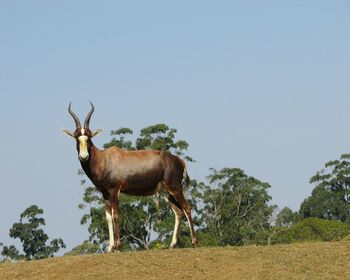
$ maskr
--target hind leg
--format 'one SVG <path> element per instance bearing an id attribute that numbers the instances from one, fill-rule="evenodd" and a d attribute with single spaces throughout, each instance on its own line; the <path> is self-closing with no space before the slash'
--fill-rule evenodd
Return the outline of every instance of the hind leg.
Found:
<path id="1" fill-rule="evenodd" d="M 193 248 L 196 247 L 198 241 L 195 233 L 193 222 L 191 214 L 191 208 L 189 204 L 185 198 L 183 198 L 182 208 L 185 214 L 187 221 L 188 221 L 191 233 L 192 242 L 192 246 Z"/>
<path id="2" fill-rule="evenodd" d="M 191 234 L 192 242 L 192 246 L 195 247 L 197 243 L 197 238 L 195 232 L 192 218 L 191 213 L 191 208 L 189 204 L 186 199 L 185 199 L 183 194 L 182 191 L 180 192 L 172 192 L 171 194 L 176 201 L 176 204 L 178 208 L 182 209 L 185 214 L 187 220 L 189 225 Z"/>
<path id="3" fill-rule="evenodd" d="M 174 213 L 175 217 L 175 222 L 172 240 L 170 246 L 171 250 L 172 249 L 176 248 L 177 241 L 178 241 L 181 223 L 183 212 L 178 206 L 176 201 L 174 197 L 170 195 L 169 196 L 167 200 L 170 206 Z"/>

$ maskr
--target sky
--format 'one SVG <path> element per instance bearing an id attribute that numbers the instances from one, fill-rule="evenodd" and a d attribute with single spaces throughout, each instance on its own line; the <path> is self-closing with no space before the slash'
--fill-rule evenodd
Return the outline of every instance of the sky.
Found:
<path id="1" fill-rule="evenodd" d="M 93 141 L 98 148 L 111 140 L 110 131 L 122 127 L 130 127 L 136 134 L 144 127 L 158 123 L 164 123 L 178 130 L 177 137 L 190 143 L 187 153 L 197 161 L 188 167 L 191 178 L 205 180 L 210 168 L 239 167 L 249 175 L 270 184 L 269 194 L 280 209 L 287 206 L 296 211 L 314 187 L 308 180 L 328 162 L 350 151 L 350 1 L 311 1 L 268 1 L 40 1 L 33 1 L 0 1 L 0 124 L 1 134 L 0 157 L 0 241 L 8 245 L 17 243 L 9 237 L 9 230 L 25 209 L 34 203 L 44 209 L 45 229 L 51 239 L 59 237 L 65 241 L 68 251 L 88 238 L 87 227 L 79 225 L 83 211 L 77 207 L 82 201 L 83 190 L 77 171 L 80 167 L 74 142 L 61 132 L 62 128 L 74 130 L 74 123 L 67 111 L 68 103 L 83 121 L 90 108 L 89 99 L 96 105 L 90 124 L 91 129 L 103 128 L 104 132 Z"/>

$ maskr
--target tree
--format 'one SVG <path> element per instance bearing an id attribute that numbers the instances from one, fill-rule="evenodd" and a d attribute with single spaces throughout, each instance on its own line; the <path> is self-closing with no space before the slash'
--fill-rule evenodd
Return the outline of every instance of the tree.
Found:
<path id="1" fill-rule="evenodd" d="M 119 207 L 120 211 L 119 219 L 122 245 L 122 249 L 145 249 L 156 246 L 163 246 L 162 244 L 167 241 L 173 229 L 174 221 L 173 214 L 166 202 L 158 197 L 134 197 L 121 194 Z M 127 150 L 150 149 L 168 151 L 181 156 L 189 161 L 194 160 L 184 154 L 188 147 L 188 143 L 183 140 L 175 140 L 177 130 L 169 127 L 164 124 L 157 124 L 142 129 L 139 136 L 134 143 L 128 138 L 133 135 L 133 131 L 128 128 L 120 128 L 111 132 L 112 140 L 105 144 L 103 148 L 108 148 L 114 146 Z M 108 232 L 107 224 L 105 218 L 104 202 L 99 192 L 92 186 L 86 186 L 85 174 L 79 170 L 79 174 L 83 176 L 82 181 L 82 185 L 86 187 L 83 197 L 83 203 L 78 206 L 82 209 L 88 208 L 88 212 L 81 218 L 81 224 L 87 224 L 90 235 L 88 240 L 93 244 L 99 244 L 98 253 L 103 251 L 107 248 Z"/>
<path id="2" fill-rule="evenodd" d="M 298 221 L 299 215 L 297 212 L 293 212 L 289 207 L 285 207 L 277 214 L 275 222 L 276 226 L 283 227 L 288 227 Z"/>
<path id="3" fill-rule="evenodd" d="M 310 183 L 314 183 L 317 185 L 312 192 L 311 196 L 304 200 L 300 208 L 300 213 L 304 218 L 311 217 L 316 217 L 331 220 L 338 220 L 350 223 L 350 154 L 342 154 L 339 160 L 330 161 L 325 164 L 325 168 L 319 171 L 310 179 Z"/>
<path id="4" fill-rule="evenodd" d="M 20 239 L 25 254 L 23 255 L 19 254 L 19 251 L 12 244 L 10 247 L 4 246 L 1 254 L 6 258 L 15 260 L 23 258 L 27 260 L 36 259 L 51 257 L 61 248 L 65 248 L 65 245 L 62 239 L 54 239 L 50 241 L 50 245 L 46 245 L 49 238 L 47 234 L 43 230 L 41 226 L 45 225 L 45 221 L 43 217 L 38 217 L 43 214 L 43 209 L 38 208 L 35 204 L 26 209 L 20 216 L 20 221 L 14 224 L 10 230 L 10 237 Z"/>
<path id="5" fill-rule="evenodd" d="M 182 157 L 186 160 L 191 162 L 195 161 L 191 158 L 183 153 L 188 149 L 189 144 L 186 141 L 182 140 L 175 141 L 175 135 L 177 132 L 177 130 L 173 128 L 169 128 L 166 124 L 156 124 L 142 129 L 140 132 L 140 137 L 137 138 L 136 143 L 136 147 L 138 150 L 145 149 L 149 149 L 167 151 L 171 152 Z"/>
<path id="6" fill-rule="evenodd" d="M 24 258 L 24 256 L 19 254 L 19 252 L 14 245 L 8 246 L 10 247 L 4 246 L 3 246 L 2 242 L 1 245 L 3 248 L 1 254 L 4 258 L 6 260 L 20 260 Z"/>
<path id="7" fill-rule="evenodd" d="M 342 198 L 341 194 L 334 192 L 328 188 L 319 185 L 314 188 L 310 197 L 306 198 L 302 203 L 300 207 L 300 213 L 303 218 L 315 217 L 323 219 L 332 220 L 349 221 L 349 214 L 348 212 L 349 206 Z"/>
<path id="8" fill-rule="evenodd" d="M 268 183 L 264 183 L 253 177 L 247 176 L 242 169 L 234 168 L 225 168 L 220 170 L 211 169 L 212 174 L 208 176 L 210 186 L 203 184 L 201 193 L 203 207 L 202 212 L 202 218 L 204 225 L 202 231 L 209 233 L 217 241 L 217 245 L 241 245 L 253 242 L 259 242 L 263 239 L 267 240 L 266 231 L 270 228 L 269 220 L 275 206 L 269 206 L 268 203 L 271 198 L 266 191 L 271 187 Z"/>
<path id="9" fill-rule="evenodd" d="M 120 128 L 114 131 L 112 130 L 110 134 L 112 136 L 114 136 L 111 141 L 105 144 L 104 147 L 105 149 L 110 147 L 114 146 L 127 150 L 134 150 L 136 149 L 132 142 L 132 141 L 124 139 L 127 137 L 125 136 L 132 135 L 133 133 L 133 131 L 131 129 L 127 128 Z"/>

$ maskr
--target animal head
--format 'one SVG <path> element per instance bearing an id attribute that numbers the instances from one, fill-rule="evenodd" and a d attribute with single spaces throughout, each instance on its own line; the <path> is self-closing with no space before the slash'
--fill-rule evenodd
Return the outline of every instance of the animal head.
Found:
<path id="1" fill-rule="evenodd" d="M 87 161 L 89 158 L 89 154 L 92 143 L 90 139 L 97 135 L 103 130 L 98 128 L 95 132 L 91 132 L 90 128 L 89 127 L 90 119 L 94 111 L 94 107 L 90 100 L 91 108 L 91 109 L 87 115 L 86 118 L 84 122 L 84 126 L 82 127 L 79 119 L 75 113 L 71 110 L 71 103 L 69 104 L 68 111 L 69 113 L 72 117 L 74 119 L 76 128 L 74 132 L 71 131 L 66 129 L 62 129 L 64 133 L 68 136 L 73 138 L 76 139 L 77 147 L 79 158 L 82 161 Z"/>

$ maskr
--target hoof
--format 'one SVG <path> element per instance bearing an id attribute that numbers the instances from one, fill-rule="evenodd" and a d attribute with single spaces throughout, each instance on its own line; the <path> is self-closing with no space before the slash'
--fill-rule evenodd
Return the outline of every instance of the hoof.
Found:
<path id="1" fill-rule="evenodd" d="M 176 244 L 171 244 L 169 247 L 169 249 L 176 249 Z"/>

